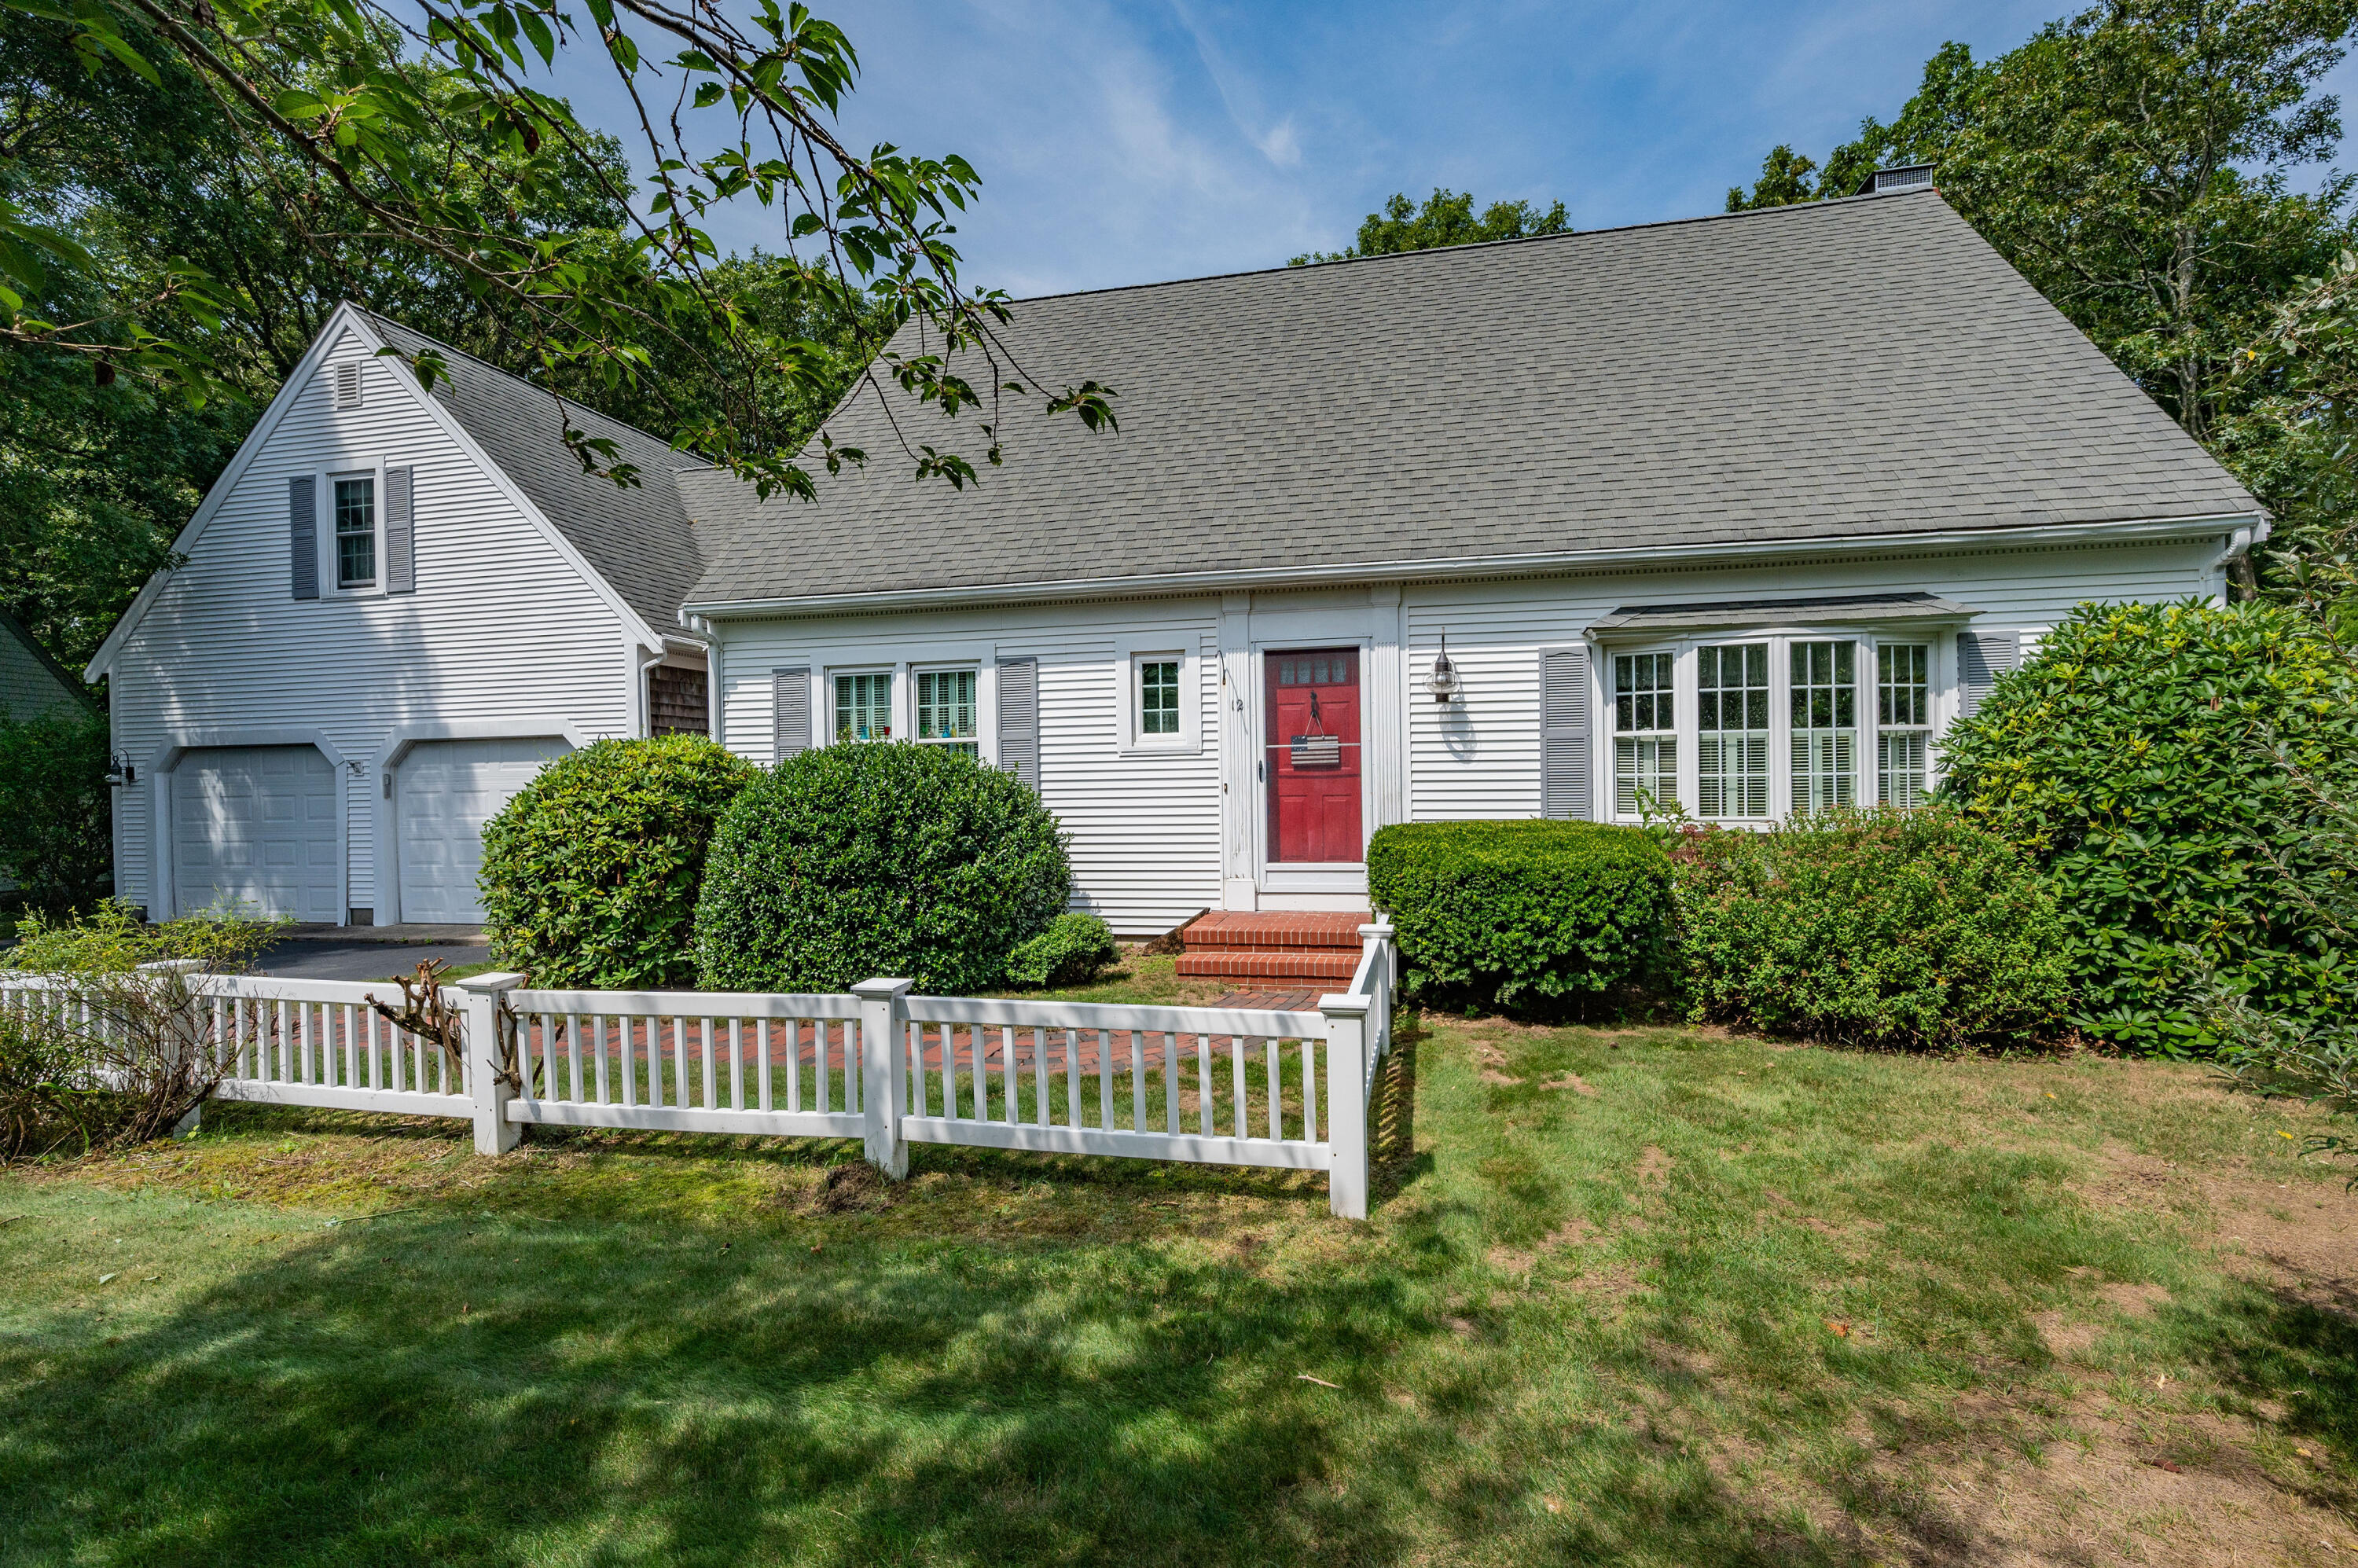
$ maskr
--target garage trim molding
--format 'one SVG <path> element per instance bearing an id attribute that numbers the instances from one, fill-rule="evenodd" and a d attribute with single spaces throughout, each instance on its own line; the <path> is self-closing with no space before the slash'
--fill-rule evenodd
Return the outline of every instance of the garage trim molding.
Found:
<path id="1" fill-rule="evenodd" d="M 420 723 L 397 727 L 387 732 L 367 777 L 374 836 L 375 908 L 380 924 L 391 924 L 406 916 L 400 906 L 397 823 L 386 784 L 405 756 L 421 741 L 558 737 L 578 752 L 591 740 L 575 722 L 552 715 L 492 719 Z"/>
<path id="2" fill-rule="evenodd" d="M 175 771 L 189 751 L 223 747 L 311 746 L 322 754 L 338 778 L 339 816 L 337 881 L 338 925 L 350 919 L 350 832 L 355 768 L 320 730 L 303 728 L 228 728 L 168 731 L 160 741 L 151 764 L 150 815 L 153 865 L 150 919 L 169 919 L 178 909 L 172 838 L 171 792 Z"/>

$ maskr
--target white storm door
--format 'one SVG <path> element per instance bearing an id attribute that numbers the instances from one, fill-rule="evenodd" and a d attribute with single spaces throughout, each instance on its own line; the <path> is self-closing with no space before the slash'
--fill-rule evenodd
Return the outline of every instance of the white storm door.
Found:
<path id="1" fill-rule="evenodd" d="M 395 785 L 401 921 L 412 923 L 476 924 L 484 919 L 476 879 L 481 864 L 481 829 L 548 761 L 570 750 L 566 741 L 554 737 L 422 741 L 411 748 L 396 767 Z"/>
<path id="2" fill-rule="evenodd" d="M 175 768 L 170 787 L 175 904 L 183 915 L 224 906 L 253 914 L 324 924 L 341 923 L 339 800 L 334 769 L 316 748 L 307 745 L 193 749 Z"/>

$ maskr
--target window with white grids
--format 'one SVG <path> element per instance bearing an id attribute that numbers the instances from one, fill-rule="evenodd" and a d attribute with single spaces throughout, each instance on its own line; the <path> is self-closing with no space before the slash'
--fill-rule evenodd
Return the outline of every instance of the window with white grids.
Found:
<path id="1" fill-rule="evenodd" d="M 888 671 L 871 673 L 846 673 L 834 676 L 834 734 L 837 741 L 889 740 L 892 736 L 892 674 Z"/>
<path id="2" fill-rule="evenodd" d="M 1698 816 L 1714 819 L 1766 818 L 1769 814 L 1769 716 L 1768 643 L 1750 643 L 1704 646 L 1699 651 L 1697 740 Z"/>
<path id="3" fill-rule="evenodd" d="M 1619 815 L 1639 815 L 1641 796 L 1651 805 L 1674 806 L 1678 803 L 1676 725 L 1673 689 L 1674 654 L 1661 652 L 1617 654 L 1614 659 L 1615 741 L 1615 810 Z"/>
<path id="4" fill-rule="evenodd" d="M 1931 646 L 1920 643 L 1885 643 L 1877 646 L 1877 799 L 1880 804 L 1909 807 L 1921 805 L 1929 793 L 1931 724 Z"/>
<path id="5" fill-rule="evenodd" d="M 1176 657 L 1147 656 L 1136 660 L 1139 727 L 1141 736 L 1177 736 L 1182 734 L 1180 696 L 1181 660 Z"/>
<path id="6" fill-rule="evenodd" d="M 334 479 L 332 490 L 337 579 L 338 588 L 347 589 L 373 587 L 377 579 L 376 521 L 373 475 Z"/>
<path id="7" fill-rule="evenodd" d="M 1798 814 L 1853 806 L 1856 795 L 1856 644 L 1850 641 L 1795 641 L 1789 644 L 1792 812 Z"/>
<path id="8" fill-rule="evenodd" d="M 943 745 L 971 756 L 979 754 L 977 738 L 977 669 L 921 670 L 915 673 L 916 700 L 916 740 L 921 743 Z"/>

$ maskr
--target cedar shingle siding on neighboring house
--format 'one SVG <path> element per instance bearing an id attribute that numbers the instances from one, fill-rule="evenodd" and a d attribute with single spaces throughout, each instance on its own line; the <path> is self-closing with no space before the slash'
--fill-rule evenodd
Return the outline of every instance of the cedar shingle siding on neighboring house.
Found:
<path id="1" fill-rule="evenodd" d="M 118 744 L 157 767 L 155 792 L 118 818 L 127 881 L 161 891 L 222 880 L 205 836 L 269 747 L 309 746 L 327 762 L 276 787 L 323 804 L 302 854 L 320 860 L 304 909 L 459 910 L 474 826 L 545 753 L 594 736 L 702 729 L 759 763 L 851 733 L 959 748 L 1035 784 L 1069 835 L 1078 903 L 1140 934 L 1210 907 L 1364 908 L 1364 838 L 1390 821 L 1541 815 L 1634 819 L 1646 793 L 1735 825 L 1833 803 L 1917 800 L 1937 779 L 1939 734 L 2077 601 L 2223 593 L 2226 558 L 2266 534 L 2258 505 L 1927 189 L 1902 194 L 1019 302 L 1005 334 L 1028 371 L 1053 386 L 1093 377 L 1118 389 L 1118 435 L 1042 419 L 1011 426 L 1009 461 L 965 491 L 913 482 L 872 391 L 854 395 L 829 426 L 872 461 L 818 482 L 816 504 L 772 498 L 595 416 L 647 477 L 639 490 L 583 478 L 547 395 L 456 353 L 449 395 L 426 398 L 375 346 L 415 351 L 428 341 L 355 312 L 341 313 L 183 539 L 191 565 L 150 588 L 93 666 L 114 672 Z M 405 535 L 379 544 L 414 581 L 344 590 L 329 547 L 345 471 L 403 475 Z M 350 363 L 364 384 L 354 406 L 335 407 L 318 370 Z M 1460 686 L 1445 704 L 1431 689 L 1444 643 Z"/>

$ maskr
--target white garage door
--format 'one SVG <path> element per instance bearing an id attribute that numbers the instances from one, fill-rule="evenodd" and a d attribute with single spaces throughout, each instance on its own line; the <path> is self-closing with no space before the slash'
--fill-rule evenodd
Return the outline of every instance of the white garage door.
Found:
<path id="1" fill-rule="evenodd" d="M 407 922 L 476 923 L 483 918 L 476 880 L 481 860 L 481 829 L 547 761 L 570 750 L 565 740 L 552 737 L 419 742 L 397 764 L 396 784 L 401 919 Z"/>
<path id="2" fill-rule="evenodd" d="M 193 749 L 176 766 L 170 783 L 175 903 L 183 914 L 228 904 L 265 914 L 333 925 L 344 917 L 339 903 L 340 811 L 336 777 L 327 759 L 313 746 Z"/>

